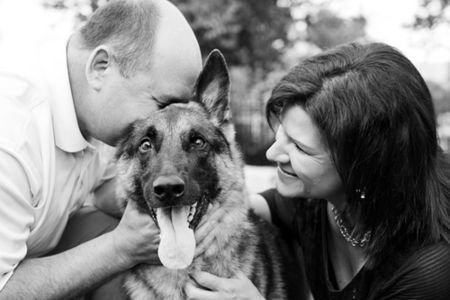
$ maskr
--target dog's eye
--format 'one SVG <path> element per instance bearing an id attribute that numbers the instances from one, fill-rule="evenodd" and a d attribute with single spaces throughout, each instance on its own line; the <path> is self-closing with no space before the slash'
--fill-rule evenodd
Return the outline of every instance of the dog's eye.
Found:
<path id="1" fill-rule="evenodd" d="M 149 139 L 147 138 L 146 138 L 142 140 L 140 145 L 139 147 L 139 151 L 142 153 L 148 152 L 152 147 L 151 148 L 151 143 Z"/>
<path id="2" fill-rule="evenodd" d="M 203 138 L 199 137 L 193 137 L 191 141 L 194 146 L 198 148 L 202 148 L 206 145 L 206 141 Z"/>

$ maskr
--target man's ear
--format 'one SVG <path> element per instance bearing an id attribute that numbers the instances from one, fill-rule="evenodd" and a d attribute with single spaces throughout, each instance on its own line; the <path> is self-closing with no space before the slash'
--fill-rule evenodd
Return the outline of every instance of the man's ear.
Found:
<path id="1" fill-rule="evenodd" d="M 107 69 L 111 66 L 112 60 L 112 54 L 109 48 L 104 45 L 100 45 L 93 50 L 87 61 L 86 66 L 85 72 L 88 83 L 91 87 L 97 91 L 101 89 L 105 77 L 105 73 Z"/>
<path id="2" fill-rule="evenodd" d="M 225 59 L 219 50 L 215 49 L 210 53 L 206 59 L 204 67 L 197 80 L 194 91 L 194 100 L 202 104 L 209 113 L 212 120 L 216 121 L 219 126 L 231 119 L 230 107 L 229 106 L 230 82 L 229 75 Z"/>

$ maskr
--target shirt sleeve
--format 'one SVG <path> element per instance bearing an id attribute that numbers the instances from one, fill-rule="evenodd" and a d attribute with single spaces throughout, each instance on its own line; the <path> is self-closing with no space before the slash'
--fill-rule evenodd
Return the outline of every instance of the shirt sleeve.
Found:
<path id="1" fill-rule="evenodd" d="M 116 163 L 114 159 L 115 148 L 107 145 L 97 140 L 94 140 L 90 142 L 96 149 L 95 157 L 93 160 L 93 166 L 90 166 L 90 174 L 88 175 L 92 180 L 92 186 L 88 195 L 84 202 L 84 205 L 94 205 L 95 191 L 100 187 L 106 182 L 112 179 L 116 176 L 117 172 Z"/>
<path id="2" fill-rule="evenodd" d="M 261 196 L 267 201 L 271 215 L 272 221 L 273 224 L 289 235 L 294 236 L 296 231 L 295 227 L 296 207 L 296 199 L 290 198 L 286 198 L 282 196 L 275 189 L 271 189 L 261 193 Z"/>
<path id="3" fill-rule="evenodd" d="M 117 164 L 114 158 L 115 153 L 116 149 L 101 142 L 97 141 L 96 147 L 98 151 L 99 163 L 99 179 L 94 189 L 99 187 L 105 182 L 115 177 L 117 173 Z"/>
<path id="4" fill-rule="evenodd" d="M 406 299 L 429 300 L 446 300 L 450 299 L 450 245 L 446 243 L 442 243 L 435 245 L 426 247 L 413 256 L 399 269 L 398 276 L 394 276 L 396 280 L 390 280 L 388 286 L 382 288 L 383 292 L 380 293 L 380 297 L 376 297 L 377 300 L 386 299 Z"/>
<path id="5" fill-rule="evenodd" d="M 0 290 L 2 289 L 12 274 L 17 265 L 25 258 L 27 251 L 27 247 L 26 243 L 29 237 L 34 218 L 31 199 L 30 185 L 23 165 L 13 152 L 0 148 L 0 239 L 1 243 L 0 252 Z"/>

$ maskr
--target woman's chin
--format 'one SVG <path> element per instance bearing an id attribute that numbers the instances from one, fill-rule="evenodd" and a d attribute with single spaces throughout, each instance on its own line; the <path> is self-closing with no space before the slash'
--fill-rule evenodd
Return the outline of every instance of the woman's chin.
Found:
<path id="1" fill-rule="evenodd" d="M 297 181 L 294 185 L 293 183 L 289 184 L 284 183 L 284 182 L 277 179 L 276 184 L 276 188 L 279 194 L 283 196 L 283 197 L 292 198 L 301 197 L 305 197 L 304 192 L 304 187 L 302 183 Z"/>

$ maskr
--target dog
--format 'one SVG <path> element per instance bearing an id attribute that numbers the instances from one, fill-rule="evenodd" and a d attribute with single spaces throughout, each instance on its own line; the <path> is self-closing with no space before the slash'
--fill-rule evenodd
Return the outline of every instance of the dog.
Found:
<path id="1" fill-rule="evenodd" d="M 160 229 L 161 242 L 157 251 L 163 266 L 138 265 L 127 273 L 124 285 L 129 297 L 136 300 L 145 299 L 186 299 L 183 289 L 191 272 L 202 270 L 223 277 L 230 277 L 238 271 L 243 272 L 254 284 L 266 299 L 287 299 L 283 273 L 283 260 L 280 250 L 280 240 L 273 228 L 258 218 L 249 208 L 249 200 L 245 185 L 241 154 L 235 141 L 229 101 L 230 83 L 226 62 L 219 50 L 213 50 L 207 58 L 193 90 L 192 97 L 188 103 L 177 103 L 171 104 L 154 113 L 151 117 L 135 122 L 119 146 L 116 154 L 119 173 L 117 196 L 125 201 L 135 201 L 142 212 L 149 214 Z M 200 230 L 207 231 L 208 246 L 202 249 L 202 241 L 195 240 Z"/>

